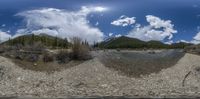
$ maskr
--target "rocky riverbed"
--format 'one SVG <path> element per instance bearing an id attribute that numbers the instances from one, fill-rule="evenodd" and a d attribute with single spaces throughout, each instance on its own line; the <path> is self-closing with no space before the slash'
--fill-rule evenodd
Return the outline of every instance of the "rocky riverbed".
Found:
<path id="1" fill-rule="evenodd" d="M 13 63 L 8 59 L 0 56 L 0 96 L 9 96 L 32 97 L 66 97 L 71 97 L 76 96 L 76 97 L 99 96 L 123 96 L 132 97 L 136 96 L 145 97 L 168 97 L 191 96 L 200 96 L 200 56 L 195 55 L 191 54 L 186 54 L 173 66 L 168 67 L 170 68 L 165 68 L 158 72 L 147 75 L 143 75 L 139 77 L 130 77 L 125 75 L 121 75 L 117 70 L 111 69 L 103 64 L 98 57 L 73 67 L 65 69 L 49 74 L 44 72 L 40 72 L 29 70 L 23 69 Z"/>

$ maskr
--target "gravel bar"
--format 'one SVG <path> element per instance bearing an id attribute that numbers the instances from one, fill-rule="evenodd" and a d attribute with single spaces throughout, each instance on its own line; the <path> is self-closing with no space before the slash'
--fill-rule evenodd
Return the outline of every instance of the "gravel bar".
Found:
<path id="1" fill-rule="evenodd" d="M 195 55 L 191 54 L 185 54 L 177 63 L 177 64 L 169 68 L 163 69 L 157 73 L 152 73 L 149 75 L 142 76 L 139 78 L 130 77 L 121 75 L 116 71 L 106 67 L 100 62 L 98 58 L 93 59 L 85 62 L 77 66 L 60 71 L 52 74 L 48 74 L 43 72 L 38 72 L 29 70 L 25 70 L 17 66 L 8 59 L 0 56 L 0 96 L 5 97 L 32 97 L 45 98 L 82 97 L 101 97 L 110 96 L 141 97 L 170 97 L 191 96 L 196 97 L 200 96 L 200 74 L 199 70 L 200 60 L 200 56 Z M 188 72 L 192 72 L 190 74 L 186 79 L 185 76 Z M 183 85 L 183 81 L 185 78 L 184 87 Z"/>

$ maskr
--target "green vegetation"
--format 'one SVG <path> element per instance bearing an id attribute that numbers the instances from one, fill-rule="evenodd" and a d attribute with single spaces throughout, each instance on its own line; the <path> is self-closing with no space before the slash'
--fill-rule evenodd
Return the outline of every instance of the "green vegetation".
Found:
<path id="1" fill-rule="evenodd" d="M 193 44 L 181 42 L 177 43 L 175 43 L 170 46 L 173 48 L 185 48 L 189 46 L 192 46 Z"/>
<path id="2" fill-rule="evenodd" d="M 157 49 L 182 49 L 186 47 L 187 46 L 193 45 L 191 44 L 181 42 L 179 43 L 175 43 L 171 45 L 165 44 L 159 41 L 149 41 L 147 42 L 139 40 L 140 39 L 125 37 L 127 36 L 121 36 L 123 37 L 115 38 L 111 38 L 110 40 L 104 41 L 98 44 L 99 43 L 95 44 L 94 43 L 94 47 L 105 48 L 111 49 L 122 48 L 140 49 L 142 48 L 143 49 L 150 49 L 148 48 Z"/>
<path id="3" fill-rule="evenodd" d="M 89 51 L 90 51 L 88 43 L 85 41 L 84 43 L 83 41 L 81 45 L 81 39 L 76 37 L 72 38 L 71 42 L 72 40 L 72 49 L 71 58 L 77 60 L 86 60 L 92 58 Z"/>
<path id="4" fill-rule="evenodd" d="M 18 37 L 13 39 L 9 39 L 9 40 L 3 43 L 4 44 L 12 46 L 16 45 L 20 45 L 24 46 L 29 45 L 33 45 L 34 43 L 38 43 L 38 42 L 47 47 L 56 48 L 68 48 L 70 44 L 67 39 L 68 38 L 63 39 L 56 37 L 51 36 L 43 34 L 39 35 L 29 34 L 30 35 L 26 35 L 20 36 Z"/>
<path id="5" fill-rule="evenodd" d="M 60 63 L 67 63 L 71 60 L 87 60 L 91 58 L 92 58 L 90 54 L 90 49 L 89 45 L 87 41 L 83 41 L 79 38 L 75 37 L 70 40 L 72 42 L 68 42 L 68 40 L 66 39 L 62 39 L 57 37 L 53 37 L 48 35 L 41 34 L 43 35 L 36 35 L 30 34 L 32 35 L 24 35 L 13 39 L 9 39 L 9 40 L 1 44 L 0 50 L 0 54 L 3 56 L 13 59 L 21 60 L 22 61 L 31 62 L 35 63 L 41 61 L 45 63 L 57 61 L 55 62 Z"/>
<path id="6" fill-rule="evenodd" d="M 99 47 L 102 48 L 107 48 L 111 49 L 116 48 L 140 48 L 145 47 L 145 42 L 142 41 L 137 39 L 125 37 L 126 36 L 124 36 L 117 38 L 113 38 L 108 41 L 105 41 L 99 44 Z"/>
<path id="7" fill-rule="evenodd" d="M 194 45 L 185 47 L 184 51 L 190 53 L 196 54 L 200 55 L 200 44 L 196 45 Z"/>

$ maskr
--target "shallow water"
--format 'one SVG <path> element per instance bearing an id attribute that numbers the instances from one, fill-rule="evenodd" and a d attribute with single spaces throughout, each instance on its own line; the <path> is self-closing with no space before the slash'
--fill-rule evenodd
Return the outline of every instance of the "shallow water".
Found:
<path id="1" fill-rule="evenodd" d="M 141 52 L 137 52 L 133 51 L 134 52 L 128 51 L 119 51 L 121 52 L 113 51 L 101 52 L 98 57 L 102 63 L 106 66 L 110 68 L 118 71 L 122 74 L 129 75 L 127 76 L 139 77 L 142 75 L 147 75 L 152 73 L 156 73 L 162 70 L 163 69 L 168 68 L 175 65 L 184 55 L 185 53 L 181 50 L 165 50 L 163 51 L 154 53 L 156 54 L 151 54 L 146 51 Z"/>

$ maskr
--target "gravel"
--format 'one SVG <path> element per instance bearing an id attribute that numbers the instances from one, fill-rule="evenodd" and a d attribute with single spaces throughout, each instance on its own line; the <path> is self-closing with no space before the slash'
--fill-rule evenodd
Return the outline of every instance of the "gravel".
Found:
<path id="1" fill-rule="evenodd" d="M 29 70 L 25 70 L 17 66 L 8 59 L 0 57 L 0 68 L 4 68 L 4 72 L 2 77 L 0 81 L 0 96 L 6 97 L 7 96 L 33 97 L 41 97 L 45 98 L 60 97 L 60 98 L 65 97 L 70 97 L 77 96 L 75 97 L 98 96 L 126 96 L 131 97 L 135 96 L 146 97 L 169 97 L 192 96 L 200 96 L 200 84 L 199 80 L 200 80 L 199 72 L 200 56 L 189 54 L 185 54 L 185 56 L 180 59 L 176 65 L 166 69 L 161 70 L 160 72 L 142 76 L 139 78 L 130 77 L 122 75 L 115 71 L 106 67 L 100 62 L 98 58 L 93 59 L 85 62 L 77 66 L 60 71 L 52 74 L 48 74 L 43 72 L 38 72 Z M 186 79 L 182 87 L 182 82 L 186 74 L 191 71 L 191 73 Z"/>

